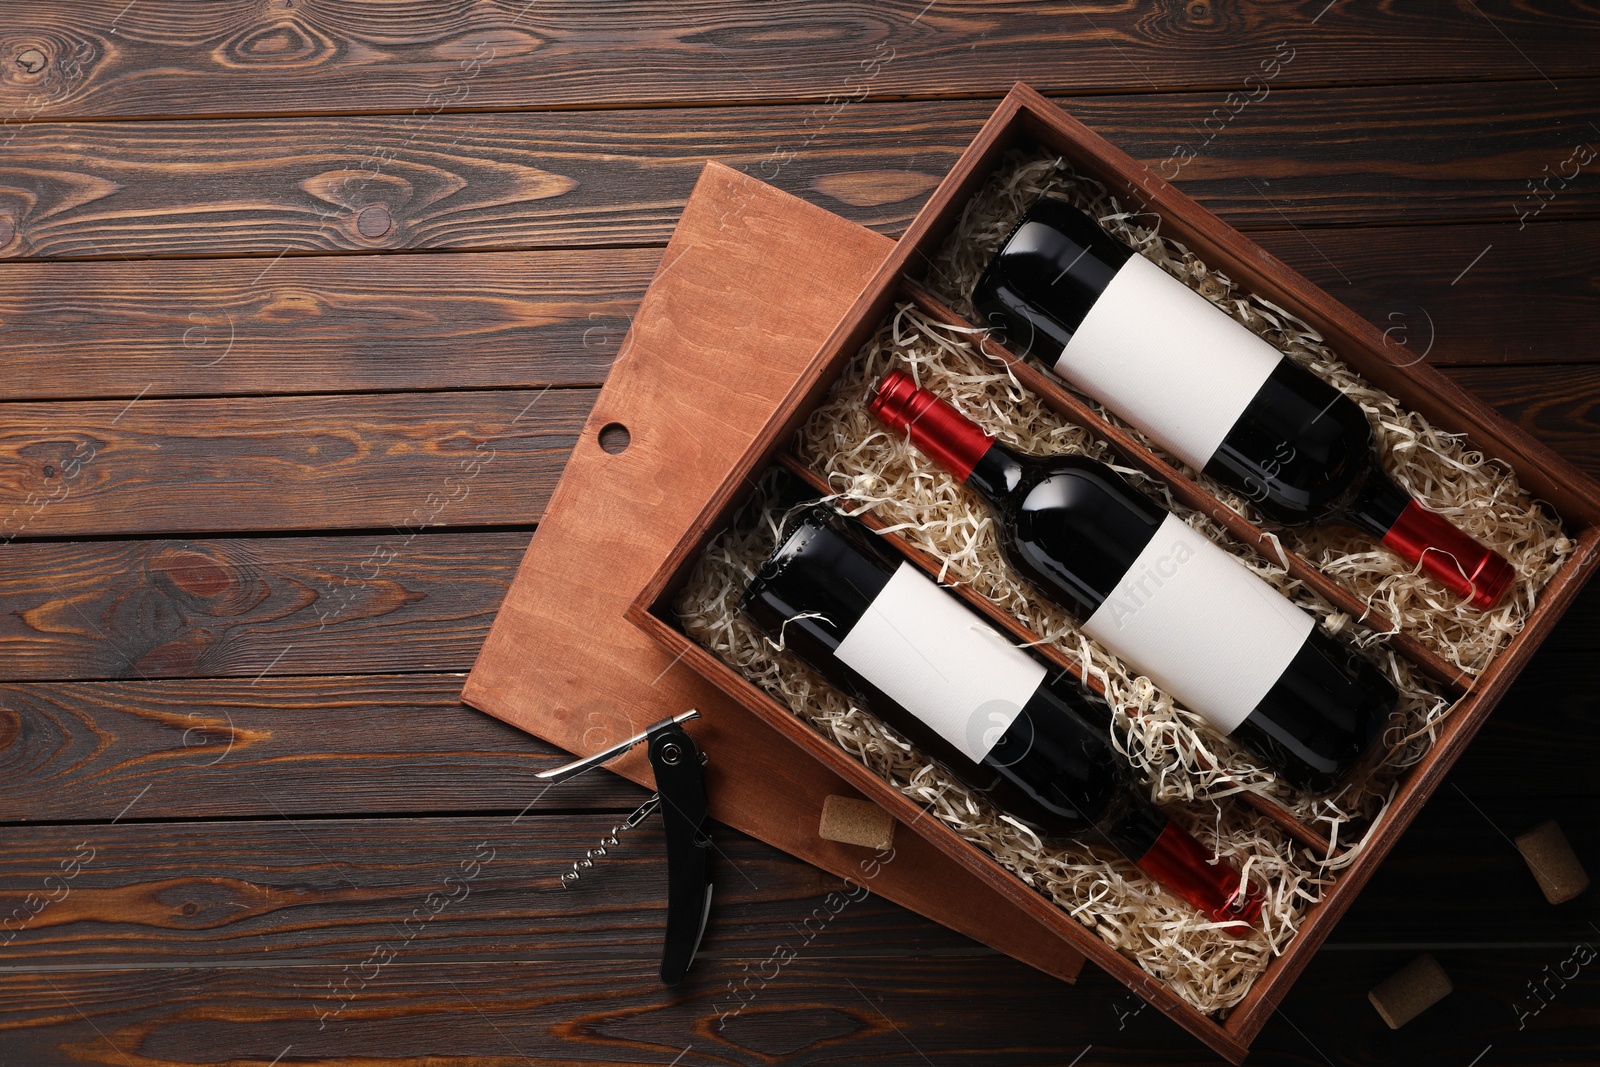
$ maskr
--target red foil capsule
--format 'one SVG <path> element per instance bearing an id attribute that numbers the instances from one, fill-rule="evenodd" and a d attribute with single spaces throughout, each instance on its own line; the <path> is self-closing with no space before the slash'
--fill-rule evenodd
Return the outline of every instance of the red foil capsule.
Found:
<path id="1" fill-rule="evenodd" d="M 1244 937 L 1257 922 L 1264 902 L 1262 894 L 1243 880 L 1237 869 L 1225 860 L 1217 859 L 1197 841 L 1174 823 L 1169 822 L 1145 855 L 1135 861 L 1139 868 L 1215 922 L 1242 924 L 1223 928 L 1236 937 Z"/>
<path id="2" fill-rule="evenodd" d="M 1423 571 L 1461 596 L 1478 610 L 1488 610 L 1499 602 L 1516 576 L 1513 567 L 1496 552 L 1481 545 L 1444 518 L 1413 500 L 1405 508 L 1382 539 L 1382 544 L 1409 562 L 1419 564 Z"/>
<path id="3" fill-rule="evenodd" d="M 908 434 L 912 444 L 947 470 L 959 480 L 964 480 L 993 443 L 993 439 L 953 407 L 927 390 L 917 387 L 910 374 L 896 369 L 881 380 L 868 404 L 868 410 L 894 432 Z"/>

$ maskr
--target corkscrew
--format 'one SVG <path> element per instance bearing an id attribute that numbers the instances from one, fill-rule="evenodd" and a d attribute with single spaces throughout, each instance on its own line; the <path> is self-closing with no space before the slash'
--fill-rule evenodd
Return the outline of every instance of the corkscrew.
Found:
<path id="1" fill-rule="evenodd" d="M 592 755 L 536 776 L 554 785 L 610 761 L 642 742 L 647 743 L 649 759 L 656 778 L 657 792 L 600 840 L 600 846 L 588 850 L 559 880 L 566 889 L 618 844 L 621 833 L 639 826 L 654 810 L 661 809 L 666 835 L 668 888 L 667 919 L 660 976 L 665 985 L 674 985 L 684 977 L 697 951 L 708 919 L 713 887 L 708 875 L 708 854 L 712 844 L 705 832 L 706 799 L 702 769 L 707 759 L 680 724 L 699 717 L 698 711 L 692 710 L 661 720 L 635 736 Z"/>

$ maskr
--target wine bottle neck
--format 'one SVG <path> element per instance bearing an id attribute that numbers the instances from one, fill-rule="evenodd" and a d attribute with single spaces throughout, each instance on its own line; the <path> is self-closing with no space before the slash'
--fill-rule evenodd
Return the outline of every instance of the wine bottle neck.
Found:
<path id="1" fill-rule="evenodd" d="M 959 479 L 965 481 L 993 444 L 993 439 L 953 407 L 926 390 L 918 388 L 909 375 L 902 371 L 893 371 L 881 381 L 868 406 L 870 411 L 893 431 L 906 434 L 914 446 Z"/>
<path id="2" fill-rule="evenodd" d="M 1216 922 L 1230 922 L 1238 925 L 1225 928 L 1225 932 L 1244 938 L 1257 923 L 1264 903 L 1264 894 L 1247 883 L 1231 863 L 1215 858 L 1190 835 L 1170 822 L 1154 846 L 1136 865 Z"/>
<path id="3" fill-rule="evenodd" d="M 1369 470 L 1356 496 L 1345 509 L 1342 517 L 1347 522 L 1375 538 L 1381 540 L 1413 501 L 1410 495 L 1393 481 L 1375 460 L 1370 463 Z"/>
<path id="4" fill-rule="evenodd" d="M 1022 480 L 1025 460 L 1000 443 L 994 441 L 973 466 L 966 479 L 966 484 L 990 502 L 997 503 L 1015 490 Z"/>
<path id="5" fill-rule="evenodd" d="M 1515 578 L 1515 571 L 1505 559 L 1454 526 L 1448 519 L 1423 507 L 1374 463 L 1361 490 L 1345 513 L 1345 519 L 1376 539 L 1385 547 L 1459 595 L 1479 610 L 1487 610 L 1497 604 Z"/>
<path id="6" fill-rule="evenodd" d="M 1131 805 L 1102 813 L 1096 820 L 1097 828 L 1123 855 L 1136 863 L 1151 850 L 1169 825 L 1169 820 L 1159 809 L 1142 797 L 1129 791 L 1128 796 L 1132 801 Z"/>

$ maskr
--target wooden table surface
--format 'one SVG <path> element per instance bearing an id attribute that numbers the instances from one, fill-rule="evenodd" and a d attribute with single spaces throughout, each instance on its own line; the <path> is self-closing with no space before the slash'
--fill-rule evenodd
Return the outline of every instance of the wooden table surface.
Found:
<path id="1" fill-rule="evenodd" d="M 691 979 L 670 993 L 655 981 L 664 891 L 659 824 L 631 831 L 578 893 L 556 877 L 643 795 L 608 774 L 589 774 L 517 820 L 560 753 L 458 703 L 456 695 L 704 158 L 717 158 L 886 234 L 898 234 L 1012 81 L 1026 80 L 1201 201 L 1590 472 L 1599 474 L 1600 13 L 1573 3 L 1162 2 L 1007 4 L 977 0 L 338 2 L 331 0 L 33 0 L 5 6 L 0 54 L 0 917 L 0 1064 L 767 1064 L 1212 1064 L 1216 1057 L 1092 968 L 1069 988 L 876 898 L 849 906 L 733 1018 L 726 986 L 764 965 L 837 881 L 727 830 L 712 926 Z M 1598 588 L 1564 622 L 1256 1042 L 1255 1065 L 1594 1063 L 1600 1055 L 1600 894 L 1547 906 L 1508 837 L 1553 816 L 1600 872 Z M 1455 979 L 1454 994 L 1401 1032 L 1387 1030 L 1364 992 L 1424 949 Z M 488 441 L 495 460 L 462 482 L 460 461 Z"/>

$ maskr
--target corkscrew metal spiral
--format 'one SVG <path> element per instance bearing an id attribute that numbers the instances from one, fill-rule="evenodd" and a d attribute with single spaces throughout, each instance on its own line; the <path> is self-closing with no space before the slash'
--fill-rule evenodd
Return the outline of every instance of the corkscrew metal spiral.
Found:
<path id="1" fill-rule="evenodd" d="M 611 828 L 608 834 L 601 838 L 599 846 L 587 850 L 584 857 L 574 862 L 572 869 L 561 874 L 560 881 L 563 888 L 568 888 L 582 877 L 582 872 L 594 868 L 594 859 L 606 857 L 608 848 L 618 846 L 619 836 L 623 831 L 635 828 L 660 805 L 659 793 L 650 797 L 621 823 Z"/>

